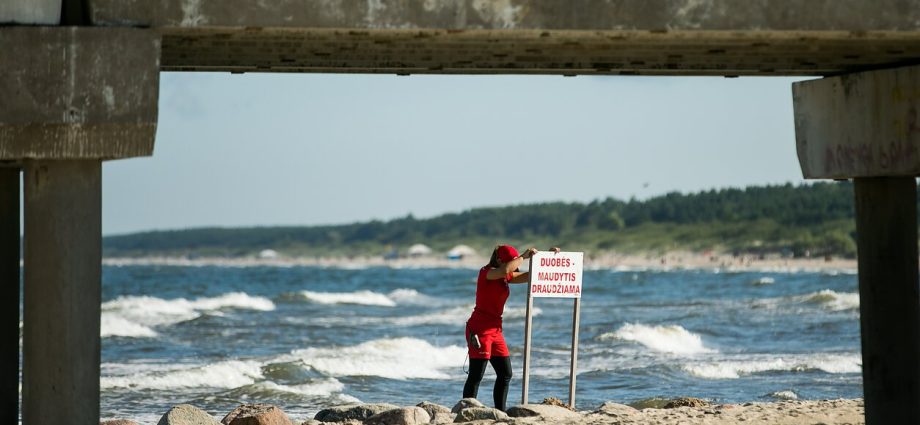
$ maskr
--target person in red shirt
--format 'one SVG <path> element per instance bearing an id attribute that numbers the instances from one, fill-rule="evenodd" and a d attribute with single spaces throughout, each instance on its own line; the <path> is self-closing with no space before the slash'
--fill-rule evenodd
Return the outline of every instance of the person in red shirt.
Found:
<path id="1" fill-rule="evenodd" d="M 486 363 L 490 363 L 497 375 L 493 394 L 496 409 L 504 411 L 508 389 L 512 374 L 509 351 L 502 333 L 502 315 L 505 303 L 510 293 L 509 284 L 529 282 L 529 273 L 517 271 L 522 263 L 539 251 L 534 248 L 529 248 L 520 256 L 514 247 L 507 245 L 498 245 L 492 253 L 489 264 L 480 269 L 477 282 L 475 307 L 466 327 L 466 337 L 468 345 L 470 361 L 470 371 L 463 390 L 463 398 L 475 398 L 486 368 Z M 560 248 L 551 248 L 557 253 Z"/>

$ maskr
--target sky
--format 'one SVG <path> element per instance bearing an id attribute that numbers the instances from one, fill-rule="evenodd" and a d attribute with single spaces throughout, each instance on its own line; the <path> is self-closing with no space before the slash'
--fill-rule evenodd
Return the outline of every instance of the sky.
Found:
<path id="1" fill-rule="evenodd" d="M 103 163 L 103 234 L 108 235 L 158 229 L 177 229 L 206 226 L 256 226 L 336 224 L 413 215 L 418 219 L 478 207 L 552 201 L 589 201 L 608 197 L 644 199 L 672 191 L 693 192 L 715 188 L 803 182 L 795 151 L 790 78 L 555 76 L 498 76 L 162 73 L 155 155 Z"/>

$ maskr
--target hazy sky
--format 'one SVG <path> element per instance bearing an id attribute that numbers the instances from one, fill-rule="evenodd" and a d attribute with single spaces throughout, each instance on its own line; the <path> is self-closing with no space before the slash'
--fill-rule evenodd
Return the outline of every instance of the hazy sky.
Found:
<path id="1" fill-rule="evenodd" d="M 795 152 L 790 78 L 715 78 L 508 76 L 435 76 L 163 73 L 161 79 L 158 130 L 154 157 L 106 162 L 103 168 L 103 228 L 105 234 L 202 226 L 299 225 L 340 223 L 412 215 L 424 217 L 476 207 L 546 201 L 588 201 L 600 198 L 644 198 L 668 192 L 802 181 Z"/>

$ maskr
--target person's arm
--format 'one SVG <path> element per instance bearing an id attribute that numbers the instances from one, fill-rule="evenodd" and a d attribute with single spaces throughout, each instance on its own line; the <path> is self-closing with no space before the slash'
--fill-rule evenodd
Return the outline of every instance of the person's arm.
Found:
<path id="1" fill-rule="evenodd" d="M 513 278 L 507 283 L 516 284 L 521 284 L 529 282 L 529 272 L 513 272 Z"/>
<path id="2" fill-rule="evenodd" d="M 529 283 L 529 271 L 527 272 L 513 272 L 513 278 L 508 282 L 515 284 Z M 560 248 L 554 247 L 548 250 L 556 253 L 560 252 Z M 533 257 L 531 256 L 538 251 L 532 248 L 526 252 L 534 251 L 527 257 Z M 527 254 L 525 251 L 525 255 Z"/>
<path id="3" fill-rule="evenodd" d="M 505 278 L 510 274 L 514 273 L 513 278 L 520 272 L 515 272 L 523 263 L 524 260 L 529 258 L 538 251 L 534 248 L 529 248 L 522 254 L 501 266 L 489 270 L 486 277 L 490 280 L 495 280 Z"/>
<path id="4" fill-rule="evenodd" d="M 506 263 L 499 267 L 494 268 L 490 269 L 487 273 L 487 279 L 491 280 L 495 280 L 504 278 L 515 271 L 522 265 L 524 260 L 522 256 L 519 256 Z"/>

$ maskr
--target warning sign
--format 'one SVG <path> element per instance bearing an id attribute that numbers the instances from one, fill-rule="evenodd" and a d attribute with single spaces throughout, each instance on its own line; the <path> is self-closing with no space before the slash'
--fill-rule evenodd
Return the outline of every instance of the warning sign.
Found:
<path id="1" fill-rule="evenodd" d="M 547 250 L 534 255 L 531 263 L 530 278 L 530 283 L 531 296 L 536 297 L 580 298 L 582 287 L 583 252 L 563 252 L 555 253 Z"/>

